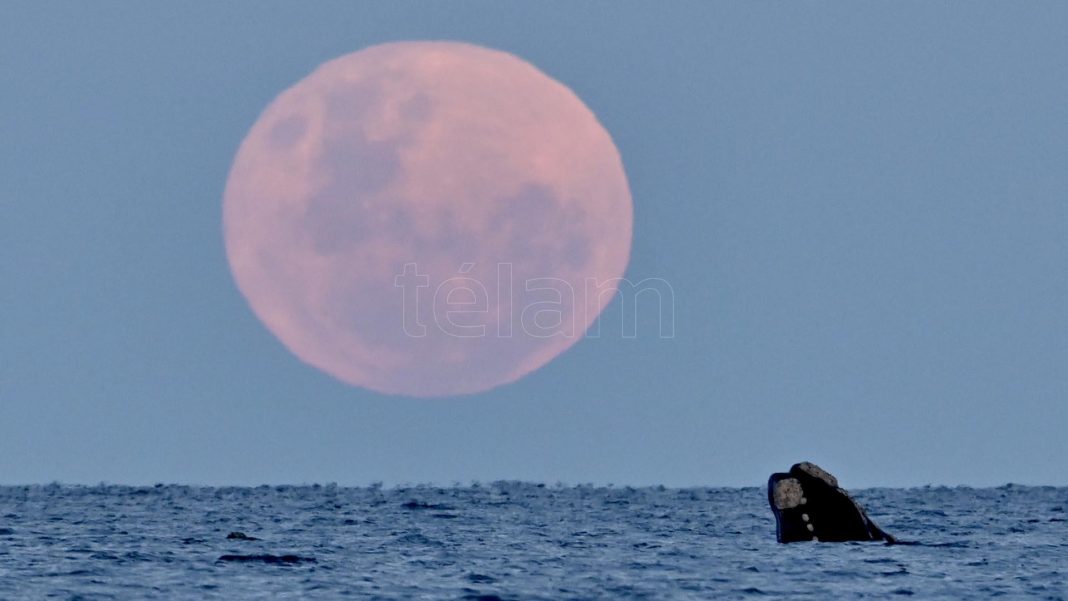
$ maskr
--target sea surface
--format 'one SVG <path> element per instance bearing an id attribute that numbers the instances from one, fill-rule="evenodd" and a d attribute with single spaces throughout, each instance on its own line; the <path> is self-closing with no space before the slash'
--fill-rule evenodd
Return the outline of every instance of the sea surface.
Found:
<path id="1" fill-rule="evenodd" d="M 347 488 L 332 486 L 290 486 L 254 488 L 75 486 L 0 487 L 0 599 L 344 599 L 838 599 L 859 598 L 986 599 L 991 597 L 1065 599 L 1068 592 L 1068 488 L 1039 487 L 874 489 L 851 491 L 878 524 L 908 544 L 856 543 L 777 543 L 764 489 L 575 487 L 499 482 L 459 487 Z M 227 539 L 234 531 L 259 540 Z"/>

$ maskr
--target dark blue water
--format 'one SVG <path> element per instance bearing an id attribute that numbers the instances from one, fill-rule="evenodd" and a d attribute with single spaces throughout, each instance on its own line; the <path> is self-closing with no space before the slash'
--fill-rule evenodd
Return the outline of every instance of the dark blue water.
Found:
<path id="1" fill-rule="evenodd" d="M 913 595 L 920 598 L 986 598 L 998 596 L 1062 599 L 1068 595 L 1068 488 L 1041 487 L 882 489 L 853 491 L 879 525 L 912 545 L 805 543 L 778 545 L 774 540 L 774 521 L 763 489 L 549 487 L 515 482 L 456 488 L 341 488 L 332 486 L 236 488 L 161 486 L 152 488 L 37 486 L 0 488 L 0 599 L 135 599 L 334 598 L 537 599 L 882 598 Z M 261 540 L 227 540 L 230 531 L 239 531 Z M 219 561 L 225 555 L 252 557 L 247 561 Z"/>

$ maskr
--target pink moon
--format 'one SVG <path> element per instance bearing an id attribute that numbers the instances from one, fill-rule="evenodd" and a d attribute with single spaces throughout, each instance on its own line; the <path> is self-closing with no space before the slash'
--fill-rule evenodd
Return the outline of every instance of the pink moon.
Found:
<path id="1" fill-rule="evenodd" d="M 542 367 L 581 339 L 613 296 L 628 264 L 632 233 L 632 201 L 621 158 L 608 132 L 574 92 L 514 55 L 469 44 L 450 42 L 400 42 L 375 46 L 331 60 L 282 93 L 259 116 L 236 154 L 224 192 L 223 223 L 227 255 L 233 276 L 256 316 L 297 358 L 349 384 L 389 394 L 432 397 L 475 393 L 514 381 Z"/>

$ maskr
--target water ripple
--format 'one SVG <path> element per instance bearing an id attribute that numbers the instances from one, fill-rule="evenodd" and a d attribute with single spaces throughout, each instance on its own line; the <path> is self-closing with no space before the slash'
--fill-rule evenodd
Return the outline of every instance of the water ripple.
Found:
<path id="1" fill-rule="evenodd" d="M 774 524 L 763 489 L 567 487 L 503 482 L 462 487 L 346 488 L 331 486 L 224 487 L 24 486 L 0 488 L 0 598 L 126 598 L 223 599 L 279 597 L 459 598 L 470 599 L 604 599 L 811 598 L 916 596 L 922 598 L 1065 598 L 1068 530 L 1065 526 L 1066 488 L 1012 486 L 988 489 L 934 487 L 856 491 L 874 519 L 907 544 L 775 544 Z"/>

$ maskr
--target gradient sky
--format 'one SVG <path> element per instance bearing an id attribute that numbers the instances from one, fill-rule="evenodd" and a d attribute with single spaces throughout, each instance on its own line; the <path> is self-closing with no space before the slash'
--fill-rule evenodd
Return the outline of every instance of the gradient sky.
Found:
<path id="1" fill-rule="evenodd" d="M 7 2 L 0 15 L 0 483 L 405 483 L 513 479 L 567 483 L 761 486 L 769 473 L 806 459 L 822 464 L 849 487 L 936 484 L 1068 484 L 1068 276 L 1068 3 L 659 3 Z M 574 89 L 611 132 L 626 165 L 635 205 L 635 235 L 629 278 L 663 277 L 675 290 L 675 338 L 659 337 L 655 306 L 639 307 L 638 337 L 623 337 L 621 302 L 602 315 L 600 338 L 584 340 L 549 365 L 515 384 L 474 396 L 426 400 L 388 397 L 345 385 L 295 359 L 256 319 L 230 277 L 221 234 L 221 194 L 236 148 L 268 101 L 328 59 L 377 43 L 410 39 L 456 39 L 513 52 Z"/>

